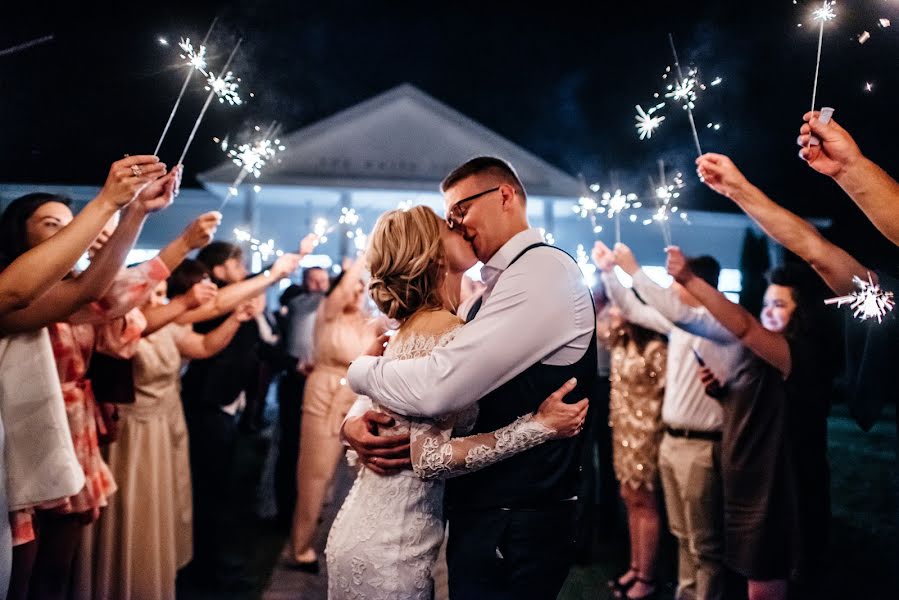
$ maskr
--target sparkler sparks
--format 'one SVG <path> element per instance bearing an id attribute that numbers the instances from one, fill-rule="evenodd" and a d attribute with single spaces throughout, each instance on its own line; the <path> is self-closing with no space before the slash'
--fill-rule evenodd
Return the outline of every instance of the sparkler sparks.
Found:
<path id="1" fill-rule="evenodd" d="M 652 116 L 660 107 L 664 106 L 664 103 L 651 107 L 648 111 L 644 111 L 640 105 L 636 105 L 637 114 L 635 118 L 636 122 L 636 126 L 640 140 L 651 138 L 654 131 L 666 117 L 662 116 Z"/>
<path id="2" fill-rule="evenodd" d="M 240 79 L 235 77 L 231 71 L 226 72 L 224 76 L 216 76 L 210 71 L 207 78 L 207 83 L 205 89 L 215 93 L 221 103 L 228 102 L 231 106 L 240 105 L 244 102 L 239 95 L 238 90 Z"/>
<path id="3" fill-rule="evenodd" d="M 341 210 L 341 215 L 338 220 L 339 224 L 344 224 L 350 226 L 355 226 L 359 220 L 359 216 L 353 208 L 343 207 Z"/>
<path id="4" fill-rule="evenodd" d="M 201 71 L 203 75 L 207 75 L 205 58 L 206 54 L 206 42 L 211 34 L 217 21 L 217 16 L 212 22 L 201 44 L 198 52 L 194 52 L 189 38 L 181 40 L 179 46 L 187 54 L 180 54 L 181 58 L 188 60 L 187 64 L 190 66 L 176 100 L 153 154 L 158 155 L 159 151 L 186 90 L 193 74 L 195 70 Z M 158 38 L 163 45 L 168 46 L 168 41 L 163 38 Z M 182 154 L 181 161 L 185 155 Z"/>
<path id="5" fill-rule="evenodd" d="M 251 144 L 245 143 L 231 149 L 227 155 L 241 169 L 235 179 L 229 187 L 228 191 L 219 208 L 220 213 L 231 197 L 238 195 L 240 185 L 249 173 L 258 179 L 262 169 L 278 152 L 285 149 L 278 139 L 270 139 L 276 134 L 280 127 L 277 121 L 273 121 L 263 138 Z M 258 194 L 261 189 L 259 185 L 253 185 L 253 191 Z M 222 146 L 223 150 L 227 147 L 223 141 Z M 254 130 L 259 131 L 259 125 Z"/>
<path id="6" fill-rule="evenodd" d="M 189 38 L 182 38 L 179 44 L 179 46 L 183 52 L 179 55 L 191 68 L 201 72 L 204 76 L 208 76 L 206 57 L 206 53 L 207 49 L 205 45 L 200 45 L 198 50 L 195 50 Z M 160 38 L 167 46 L 168 42 Z"/>
<path id="7" fill-rule="evenodd" d="M 821 6 L 813 11 L 813 17 L 814 19 L 822 22 L 834 19 L 836 16 L 833 6 L 836 2 L 825 0 Z"/>
<path id="8" fill-rule="evenodd" d="M 695 108 L 695 102 L 697 95 L 695 89 L 697 86 L 697 81 L 692 75 L 666 87 L 668 91 L 664 96 L 676 101 L 682 101 L 685 110 L 689 107 L 690 109 Z"/>
<path id="9" fill-rule="evenodd" d="M 836 304 L 838 307 L 848 303 L 853 311 L 853 316 L 863 321 L 872 318 L 876 317 L 879 323 L 894 307 L 893 292 L 882 290 L 879 285 L 874 283 L 869 272 L 867 282 L 856 276 L 852 278 L 858 290 L 850 294 L 825 300 L 826 305 Z"/>

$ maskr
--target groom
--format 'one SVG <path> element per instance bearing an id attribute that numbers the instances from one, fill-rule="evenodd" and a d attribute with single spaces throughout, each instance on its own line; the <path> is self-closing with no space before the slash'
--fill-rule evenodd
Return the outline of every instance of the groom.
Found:
<path id="1" fill-rule="evenodd" d="M 349 368 L 348 381 L 354 390 L 386 408 L 405 415 L 431 417 L 453 413 L 479 402 L 479 415 L 472 434 L 493 431 L 538 408 L 541 402 L 569 378 L 576 377 L 579 384 L 569 397 L 584 398 L 593 386 L 597 365 L 594 312 L 590 292 L 574 259 L 544 242 L 539 231 L 528 226 L 525 189 L 511 165 L 496 157 L 477 157 L 456 168 L 442 182 L 448 226 L 462 234 L 485 265 L 481 272 L 487 290 L 463 317 L 468 322 L 449 345 L 435 349 L 429 357 L 394 362 L 371 356 L 359 357 Z M 451 524 L 447 552 L 450 593 L 453 600 L 522 598 L 555 599 L 572 563 L 578 470 L 578 438 L 551 441 L 484 469 L 446 482 L 446 515 Z M 377 473 L 399 465 L 360 425 L 360 418 L 346 422 L 343 435 Z M 407 445 L 392 456 L 409 453 Z"/>

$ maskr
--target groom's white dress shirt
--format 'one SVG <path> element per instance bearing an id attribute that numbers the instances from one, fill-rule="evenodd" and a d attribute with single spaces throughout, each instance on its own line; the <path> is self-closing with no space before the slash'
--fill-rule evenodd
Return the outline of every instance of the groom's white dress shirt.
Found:
<path id="1" fill-rule="evenodd" d="M 545 247 L 533 248 L 510 266 L 512 260 L 530 245 L 543 242 L 541 232 L 532 228 L 514 235 L 480 270 L 486 287 L 483 302 L 475 320 L 463 327 L 448 345 L 436 349 L 427 357 L 398 361 L 368 356 L 359 357 L 350 366 L 347 379 L 353 390 L 398 413 L 413 416 L 435 417 L 461 410 L 538 362 L 556 366 L 573 364 L 583 356 L 594 335 L 594 312 L 590 294 L 580 270 L 575 261 L 556 249 Z"/>

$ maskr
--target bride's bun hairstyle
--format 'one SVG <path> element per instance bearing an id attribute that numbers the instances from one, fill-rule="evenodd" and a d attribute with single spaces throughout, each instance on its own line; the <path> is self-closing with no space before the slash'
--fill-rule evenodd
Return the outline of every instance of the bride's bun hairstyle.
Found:
<path id="1" fill-rule="evenodd" d="M 433 210 L 425 206 L 416 206 L 408 210 L 394 210 L 384 213 L 378 220 L 369 238 L 368 260 L 371 275 L 369 290 L 371 297 L 381 312 L 391 319 L 403 322 L 421 309 L 439 309 L 442 305 L 442 297 L 444 250 L 441 240 L 442 222 Z"/>

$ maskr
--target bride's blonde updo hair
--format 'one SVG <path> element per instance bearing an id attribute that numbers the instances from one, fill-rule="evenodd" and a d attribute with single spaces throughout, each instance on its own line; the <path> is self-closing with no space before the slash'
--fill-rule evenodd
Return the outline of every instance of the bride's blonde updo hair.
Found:
<path id="1" fill-rule="evenodd" d="M 384 213 L 378 220 L 369 238 L 368 260 L 371 277 L 368 290 L 377 307 L 389 318 L 404 321 L 421 309 L 439 309 L 443 306 L 441 289 L 443 284 L 442 269 L 445 254 L 441 238 L 441 220 L 432 209 L 424 206 L 417 206 L 407 210 L 394 210 Z"/>

